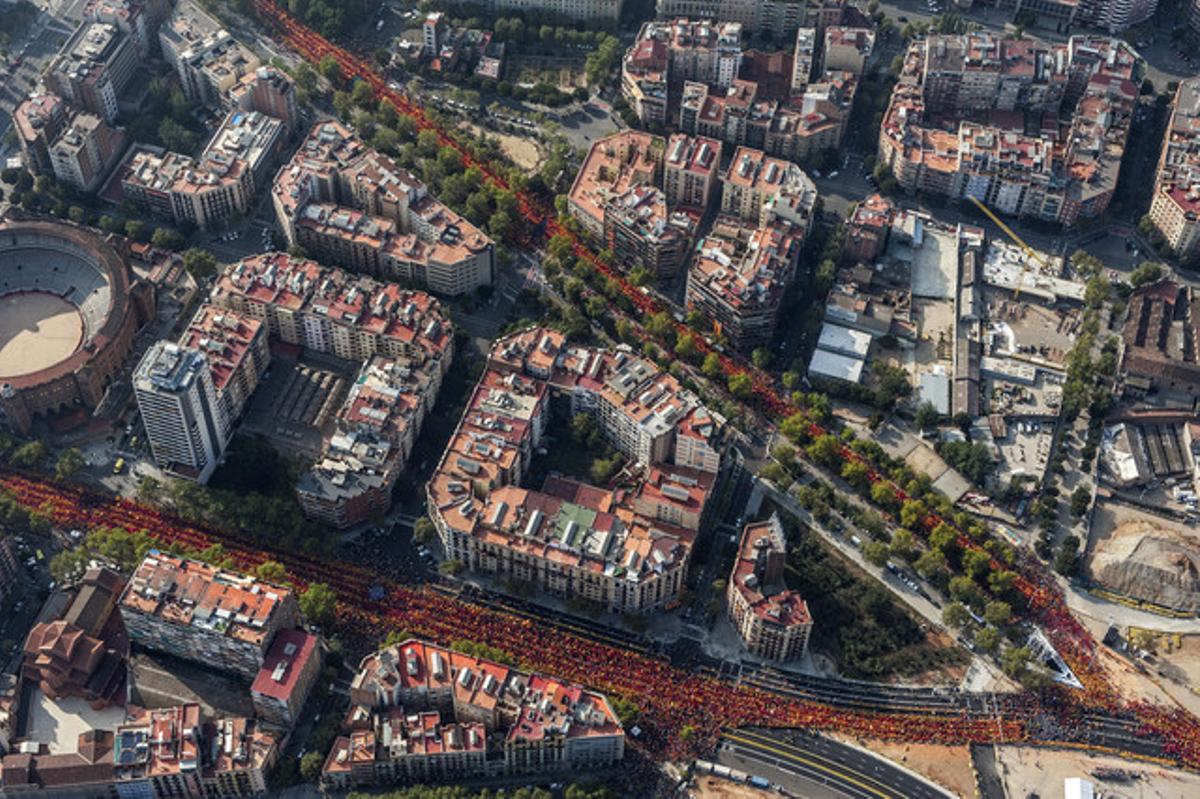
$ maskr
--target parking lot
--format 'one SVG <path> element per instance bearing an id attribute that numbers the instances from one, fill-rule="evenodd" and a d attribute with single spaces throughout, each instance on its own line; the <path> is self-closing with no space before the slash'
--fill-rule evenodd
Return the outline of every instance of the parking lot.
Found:
<path id="1" fill-rule="evenodd" d="M 306 359 L 299 361 L 279 357 L 274 359 L 267 374 L 255 392 L 244 417 L 242 428 L 244 432 L 262 435 L 284 453 L 313 456 L 320 452 L 324 435 L 344 398 L 353 375 L 353 367 L 334 367 L 331 362 L 318 364 Z"/>

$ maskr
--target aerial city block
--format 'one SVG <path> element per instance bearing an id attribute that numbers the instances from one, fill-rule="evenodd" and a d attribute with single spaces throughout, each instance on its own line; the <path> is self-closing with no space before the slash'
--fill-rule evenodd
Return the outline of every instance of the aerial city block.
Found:
<path id="1" fill-rule="evenodd" d="M 1200 798 L 1200 0 L 0 0 L 0 799 L 366 799 L 859 799 Z"/>

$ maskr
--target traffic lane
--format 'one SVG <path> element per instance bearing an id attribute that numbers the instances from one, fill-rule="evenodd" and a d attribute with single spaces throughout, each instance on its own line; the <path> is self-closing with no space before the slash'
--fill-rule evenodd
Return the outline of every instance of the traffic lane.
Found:
<path id="1" fill-rule="evenodd" d="M 946 799 L 948 794 L 896 767 L 885 760 L 828 738 L 792 730 L 757 731 L 753 730 L 738 730 L 726 733 L 725 739 L 738 753 L 773 764 L 783 771 L 793 773 L 834 788 L 844 795 L 857 799 Z"/>

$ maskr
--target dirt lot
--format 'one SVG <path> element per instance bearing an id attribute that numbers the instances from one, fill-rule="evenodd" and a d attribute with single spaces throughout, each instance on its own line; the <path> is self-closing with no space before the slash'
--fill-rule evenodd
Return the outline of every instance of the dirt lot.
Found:
<path id="1" fill-rule="evenodd" d="M 1179 609 L 1200 609 L 1200 536 L 1194 528 L 1135 508 L 1113 502 L 1103 502 L 1095 508 L 1084 564 L 1085 572 L 1097 583 L 1108 589 L 1124 595 Z"/>
<path id="2" fill-rule="evenodd" d="M 702 776 L 697 779 L 686 795 L 694 799 L 765 799 L 779 797 L 776 793 L 751 787 L 713 776 Z"/>
<path id="3" fill-rule="evenodd" d="M 1097 793 L 1109 799 L 1174 799 L 1200 795 L 1200 775 L 1106 756 L 1096 756 L 1070 750 L 1052 750 L 1021 747 L 996 747 L 997 768 L 1009 797 L 1023 797 L 1034 795 L 1045 797 L 1062 796 L 1064 779 L 1071 777 L 1080 777 L 1092 781 Z M 1115 780 L 1101 781 L 1091 773 L 1098 768 L 1123 770 L 1137 777 L 1123 782 Z"/>
<path id="4" fill-rule="evenodd" d="M 1033 347 L 1037 349 L 1037 353 L 1026 353 L 1027 357 L 1044 362 L 1048 365 L 1062 366 L 1066 355 L 1073 345 L 1081 320 L 1078 311 L 1058 311 L 1030 302 L 1016 302 L 1004 292 L 990 289 L 984 294 L 987 305 L 987 318 L 998 325 L 1002 334 L 1009 339 L 1008 351 L 1017 352 L 1020 347 Z"/>
<path id="5" fill-rule="evenodd" d="M 914 359 L 920 371 L 929 371 L 932 364 L 941 363 L 950 366 L 952 357 L 954 313 L 954 301 L 946 300 L 913 299 L 912 314 L 917 326 L 918 341 Z"/>
<path id="6" fill-rule="evenodd" d="M 855 740 L 857 744 L 901 765 L 949 790 L 956 796 L 968 797 L 976 795 L 975 781 L 971 767 L 970 749 L 965 746 L 941 746 L 921 744 L 905 744 L 866 740 Z"/>
<path id="7" fill-rule="evenodd" d="M 540 145 L 530 138 L 492 131 L 483 129 L 478 126 L 464 122 L 460 126 L 476 137 L 485 134 L 498 140 L 504 153 L 519 167 L 529 172 L 535 171 L 540 165 L 543 159 L 543 153 Z"/>

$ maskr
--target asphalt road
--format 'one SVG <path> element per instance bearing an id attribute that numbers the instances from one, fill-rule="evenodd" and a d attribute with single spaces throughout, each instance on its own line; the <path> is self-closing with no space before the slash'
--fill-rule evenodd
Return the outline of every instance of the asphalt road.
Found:
<path id="1" fill-rule="evenodd" d="M 790 790 L 796 787 L 801 795 L 808 795 L 803 784 L 815 782 L 851 799 L 945 799 L 949 794 L 884 759 L 824 737 L 792 730 L 764 731 L 744 729 L 726 733 L 721 745 L 740 759 L 770 766 L 775 773 L 764 773 L 763 767 L 753 768 L 749 764 L 738 767 L 769 779 Z"/>

